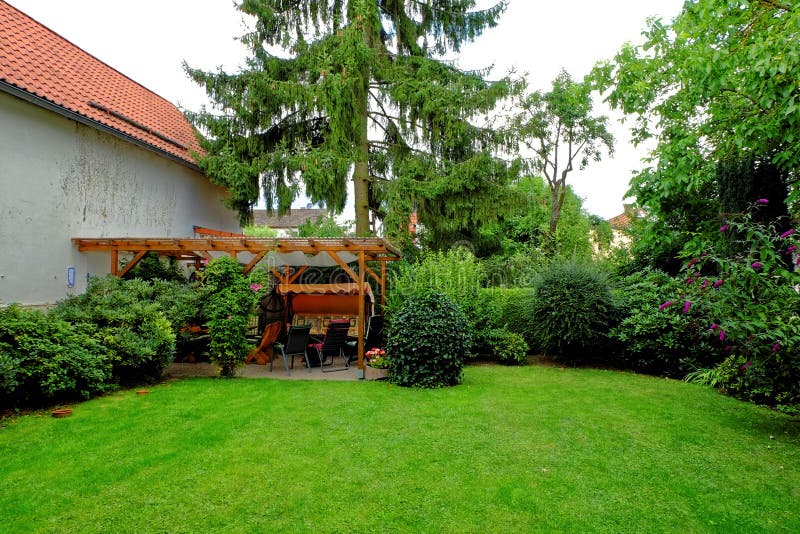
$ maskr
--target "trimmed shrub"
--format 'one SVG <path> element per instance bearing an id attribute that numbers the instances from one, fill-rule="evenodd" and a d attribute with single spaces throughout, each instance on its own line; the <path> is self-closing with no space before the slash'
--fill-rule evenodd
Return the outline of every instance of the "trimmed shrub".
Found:
<path id="1" fill-rule="evenodd" d="M 111 363 L 106 350 L 95 340 L 76 331 L 70 324 L 55 317 L 50 317 L 39 311 L 27 310 L 14 305 L 0 309 L 0 404 L 9 407 L 38 407 L 55 403 L 89 398 L 107 390 L 111 376 Z"/>
<path id="2" fill-rule="evenodd" d="M 210 339 L 209 352 L 211 360 L 220 366 L 220 375 L 228 377 L 234 376 L 237 368 L 242 365 L 249 351 L 252 347 L 246 339 L 249 314 L 254 304 L 254 293 L 243 273 L 240 265 L 231 257 L 225 256 L 213 260 L 206 266 L 203 290 L 203 308 Z"/>
<path id="3" fill-rule="evenodd" d="M 607 334 L 615 307 L 611 285 L 606 275 L 591 265 L 568 261 L 554 263 L 544 269 L 535 283 L 536 292 L 532 307 L 533 339 L 537 347 L 558 359 L 572 363 L 585 363 L 593 359 L 608 343 Z"/>
<path id="4" fill-rule="evenodd" d="M 532 336 L 533 328 L 533 312 L 534 290 L 530 288 L 484 288 L 479 291 L 476 307 L 477 319 L 476 323 L 484 326 L 479 330 L 505 329 L 522 337 L 526 344 L 530 347 L 533 342 Z"/>
<path id="5" fill-rule="evenodd" d="M 407 299 L 402 308 L 392 315 L 387 334 L 387 351 L 391 361 L 390 374 L 392 382 L 402 386 L 408 386 L 432 388 L 455 385 L 461 383 L 464 360 L 472 345 L 472 326 L 463 312 L 448 296 L 431 291 L 425 291 Z"/>
<path id="6" fill-rule="evenodd" d="M 173 361 L 175 349 L 175 335 L 171 324 L 154 301 L 153 285 L 143 280 L 122 280 L 111 275 L 104 277 L 95 277 L 90 280 L 86 293 L 60 301 L 50 314 L 73 324 L 78 330 L 92 336 L 108 349 L 113 367 L 113 379 L 123 384 L 133 384 L 141 382 L 151 382 L 161 378 L 165 369 Z"/>
<path id="7" fill-rule="evenodd" d="M 486 340 L 492 353 L 497 359 L 499 363 L 507 365 L 522 365 L 527 363 L 527 356 L 529 348 L 527 344 L 522 336 L 505 328 L 495 328 L 487 331 L 483 336 Z"/>

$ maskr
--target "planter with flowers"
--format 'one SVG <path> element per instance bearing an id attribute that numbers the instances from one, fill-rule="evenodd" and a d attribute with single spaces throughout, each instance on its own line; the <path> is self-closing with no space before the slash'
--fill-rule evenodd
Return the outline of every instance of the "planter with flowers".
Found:
<path id="1" fill-rule="evenodd" d="M 384 380 L 388 379 L 389 367 L 389 361 L 386 355 L 386 351 L 379 348 L 373 348 L 365 352 L 364 362 L 365 364 L 365 371 L 364 378 L 367 380 Z"/>

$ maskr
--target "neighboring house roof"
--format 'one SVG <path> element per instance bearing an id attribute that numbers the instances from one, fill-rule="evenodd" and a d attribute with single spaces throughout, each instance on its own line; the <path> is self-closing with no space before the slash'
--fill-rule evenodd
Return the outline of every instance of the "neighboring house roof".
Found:
<path id="1" fill-rule="evenodd" d="M 104 130 L 184 163 L 196 166 L 192 153 L 201 151 L 194 129 L 176 106 L 132 80 L 5 2 L 0 0 L 0 91 L 4 91 L 88 125 Z"/>
<path id="2" fill-rule="evenodd" d="M 289 212 L 279 217 L 276 213 L 269 215 L 266 210 L 253 210 L 254 222 L 254 226 L 267 226 L 274 229 L 292 229 L 297 228 L 302 224 L 310 221 L 314 222 L 319 218 L 327 215 L 327 210 L 316 208 L 294 208 Z"/>
<path id="3" fill-rule="evenodd" d="M 634 219 L 644 217 L 645 215 L 642 209 L 637 209 L 631 204 L 624 204 L 624 212 L 608 220 L 612 229 L 615 230 L 627 230 L 631 225 Z"/>
<path id="4" fill-rule="evenodd" d="M 632 220 L 628 213 L 624 213 L 608 219 L 612 229 L 618 230 L 624 230 L 628 228 L 631 224 Z"/>

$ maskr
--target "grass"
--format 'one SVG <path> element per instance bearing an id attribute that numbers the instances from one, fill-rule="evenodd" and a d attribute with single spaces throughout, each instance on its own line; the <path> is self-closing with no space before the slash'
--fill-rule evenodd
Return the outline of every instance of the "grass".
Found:
<path id="1" fill-rule="evenodd" d="M 468 367 L 463 386 L 434 391 L 396 388 L 384 383 L 307 382 L 235 379 L 195 379 L 161 384 L 142 397 L 126 391 L 74 406 L 73 416 L 56 420 L 43 413 L 0 422 L 0 527 L 5 532 L 484 532 L 573 531 L 609 532 L 716 531 L 723 532 L 800 531 L 800 424 L 784 415 L 727 398 L 701 386 L 619 372 L 538 367 Z"/>

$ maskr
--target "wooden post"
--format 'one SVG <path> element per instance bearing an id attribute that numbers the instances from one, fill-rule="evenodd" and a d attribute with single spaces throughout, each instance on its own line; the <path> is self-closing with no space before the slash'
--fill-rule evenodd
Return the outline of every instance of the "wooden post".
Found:
<path id="1" fill-rule="evenodd" d="M 358 368 L 363 374 L 364 368 L 364 338 L 366 333 L 365 300 L 366 294 L 364 290 L 366 265 L 365 260 L 365 254 L 363 248 L 359 254 L 358 290 L 358 327 L 357 331 L 358 337 L 357 343 L 358 357 Z"/>

